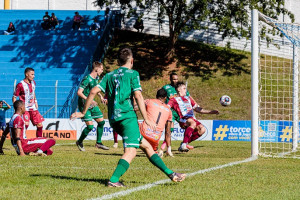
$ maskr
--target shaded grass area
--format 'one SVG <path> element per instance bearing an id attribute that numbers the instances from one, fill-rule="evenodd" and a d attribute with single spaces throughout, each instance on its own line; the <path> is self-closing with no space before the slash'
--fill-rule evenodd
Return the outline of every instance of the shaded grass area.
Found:
<path id="1" fill-rule="evenodd" d="M 197 114 L 198 119 L 251 120 L 251 92 L 250 53 L 199 43 L 179 40 L 176 46 L 176 57 L 172 60 L 166 60 L 164 57 L 167 47 L 167 38 L 126 31 L 119 31 L 113 40 L 105 57 L 104 64 L 107 72 L 111 71 L 118 68 L 117 59 L 117 53 L 120 48 L 125 47 L 129 47 L 133 50 L 134 56 L 134 69 L 140 73 L 144 98 L 155 98 L 156 91 L 169 82 L 169 73 L 174 71 L 179 74 L 179 79 L 188 83 L 188 89 L 190 93 L 200 106 L 206 109 L 218 109 L 221 115 L 203 115 Z M 219 104 L 219 100 L 222 95 L 229 95 L 232 99 L 232 104 L 228 107 L 223 107 Z M 101 108 L 106 118 L 106 107 L 102 104 Z"/>
<path id="2" fill-rule="evenodd" d="M 151 164 L 143 153 L 139 151 L 137 156 L 131 164 L 129 169 L 120 180 L 129 187 L 125 188 L 109 188 L 104 185 L 112 174 L 118 161 L 124 150 L 120 148 L 107 151 L 95 149 L 93 141 L 84 141 L 86 152 L 79 152 L 74 141 L 57 141 L 62 145 L 54 147 L 54 155 L 47 157 L 18 157 L 8 142 L 4 146 L 5 155 L 0 157 L 0 195 L 1 199 L 85 199 L 94 198 L 143 185 L 168 178 Z M 299 181 L 300 159 L 268 159 L 262 158 L 258 160 L 189 177 L 183 183 L 168 183 L 154 187 L 148 190 L 133 193 L 120 199 L 246 199 L 299 199 L 300 195 L 298 189 L 300 185 Z M 164 157 L 163 159 L 167 166 L 177 172 L 189 173 L 249 158 L 251 146 L 249 142 L 201 141 L 194 142 L 195 149 L 187 153 L 180 153 L 176 150 L 180 142 L 174 141 L 173 146 L 174 158 Z M 111 147 L 114 141 L 104 141 L 105 144 Z"/>

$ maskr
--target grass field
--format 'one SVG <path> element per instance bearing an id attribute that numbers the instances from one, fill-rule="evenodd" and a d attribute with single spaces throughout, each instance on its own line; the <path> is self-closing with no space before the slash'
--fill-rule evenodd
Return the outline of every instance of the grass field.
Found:
<path id="1" fill-rule="evenodd" d="M 106 151 L 95 149 L 93 141 L 85 141 L 86 152 L 80 152 L 72 141 L 58 141 L 58 145 L 54 146 L 54 155 L 46 157 L 17 157 L 8 140 L 4 147 L 5 155 L 0 156 L 0 199 L 94 199 L 118 192 L 123 195 L 115 198 L 122 199 L 300 199 L 300 159 L 280 159 L 260 158 L 256 160 L 226 167 L 224 165 L 249 158 L 251 148 L 249 142 L 226 142 L 198 141 L 194 143 L 195 149 L 187 153 L 180 153 L 176 150 L 180 142 L 173 142 L 174 158 L 164 157 L 163 159 L 167 165 L 176 172 L 186 173 L 189 175 L 184 182 L 178 183 L 167 182 L 163 184 L 158 184 L 148 189 L 138 191 L 125 195 L 129 190 L 136 190 L 137 187 L 167 179 L 167 177 L 150 163 L 143 153 L 139 152 L 129 169 L 121 179 L 127 188 L 109 188 L 105 186 L 115 167 L 122 153 L 122 148 L 112 149 Z M 112 146 L 112 141 L 104 141 L 107 145 Z"/>

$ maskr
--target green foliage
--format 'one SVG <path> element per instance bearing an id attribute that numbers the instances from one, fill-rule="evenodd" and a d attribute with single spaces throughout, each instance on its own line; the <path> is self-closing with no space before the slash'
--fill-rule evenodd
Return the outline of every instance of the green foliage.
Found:
<path id="1" fill-rule="evenodd" d="M 169 41 L 169 52 L 173 51 L 179 35 L 183 31 L 198 30 L 207 28 L 207 26 L 201 25 L 201 22 L 207 20 L 216 25 L 217 30 L 221 33 L 223 38 L 228 37 L 249 38 L 251 33 L 250 12 L 253 9 L 258 9 L 259 11 L 272 18 L 277 19 L 280 14 L 286 15 L 294 21 L 294 15 L 285 8 L 284 7 L 284 0 L 206 0 L 191 1 L 185 0 L 180 1 L 176 0 L 97 0 L 93 3 L 101 8 L 102 8 L 111 4 L 112 3 L 119 3 L 122 9 L 129 11 L 127 16 L 137 15 L 137 9 L 145 10 L 143 13 L 159 8 L 157 19 L 158 21 L 162 21 L 164 17 L 168 17 L 169 23 L 169 32 L 170 36 Z M 261 32 L 262 37 L 266 37 L 266 33 L 270 32 L 278 34 L 280 33 L 274 29 L 270 30 L 266 30 Z"/>

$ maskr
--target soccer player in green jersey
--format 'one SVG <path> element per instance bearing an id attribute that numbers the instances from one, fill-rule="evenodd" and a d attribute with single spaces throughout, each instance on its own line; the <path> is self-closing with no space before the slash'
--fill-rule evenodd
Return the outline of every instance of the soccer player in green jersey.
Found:
<path id="1" fill-rule="evenodd" d="M 166 146 L 167 146 L 167 155 L 173 157 L 173 155 L 171 151 L 171 132 L 173 132 L 174 128 L 173 129 L 175 120 L 178 122 L 179 122 L 180 118 L 176 111 L 175 111 L 172 109 L 171 108 L 172 114 L 172 120 L 171 129 L 165 128 L 165 140 L 161 146 L 161 148 L 158 153 L 160 157 L 163 157 L 163 152 Z M 170 75 L 170 84 L 168 84 L 162 87 L 163 89 L 167 91 L 167 98 L 165 103 L 168 104 L 169 100 L 174 97 L 177 97 L 177 92 L 175 88 L 175 87 L 178 82 L 178 77 L 177 73 L 173 72 Z M 193 146 L 187 145 L 188 148 L 192 150 Z M 187 90 L 187 96 L 190 96 L 189 92 Z"/>
<path id="2" fill-rule="evenodd" d="M 119 51 L 118 59 L 120 67 L 117 69 L 105 75 L 98 86 L 92 89 L 87 99 L 82 112 L 73 113 L 71 118 L 76 118 L 84 116 L 95 95 L 101 91 L 107 94 L 108 100 L 108 114 L 110 125 L 121 135 L 123 139 L 124 153 L 119 161 L 117 166 L 113 174 L 108 183 L 108 187 L 125 187 L 119 180 L 122 175 L 127 171 L 131 162 L 136 155 L 137 148 L 141 148 L 145 152 L 151 163 L 157 167 L 169 177 L 172 181 L 179 182 L 183 181 L 186 175 L 174 172 L 167 167 L 159 156 L 154 151 L 152 147 L 147 140 L 144 139 L 140 133 L 138 123 L 137 116 L 135 113 L 133 105 L 133 97 L 135 99 L 146 124 L 153 130 L 155 129 L 156 125 L 148 118 L 144 102 L 144 99 L 141 92 L 140 77 L 138 71 L 132 70 L 133 64 L 133 56 L 132 51 L 128 48 L 124 48 Z"/>
<path id="3" fill-rule="evenodd" d="M 83 141 L 94 127 L 93 124 L 93 119 L 98 123 L 97 128 L 97 137 L 95 146 L 96 148 L 100 148 L 104 150 L 108 150 L 109 148 L 107 146 L 103 145 L 101 140 L 103 133 L 103 128 L 105 123 L 103 117 L 103 115 L 101 111 L 97 105 L 96 101 L 92 100 L 92 102 L 82 119 L 86 123 L 86 127 L 82 132 L 80 137 L 76 143 L 80 151 L 85 151 L 85 149 L 83 145 Z M 98 83 L 98 79 L 96 78 L 101 75 L 103 71 L 103 66 L 101 62 L 95 61 L 92 66 L 92 72 L 84 78 L 80 84 L 79 88 L 77 92 L 78 96 L 79 96 L 78 101 L 78 105 L 79 111 L 83 111 L 85 102 L 87 98 L 87 97 L 94 86 L 95 87 Z M 99 92 L 98 94 L 103 102 L 104 100 L 101 94 Z"/>

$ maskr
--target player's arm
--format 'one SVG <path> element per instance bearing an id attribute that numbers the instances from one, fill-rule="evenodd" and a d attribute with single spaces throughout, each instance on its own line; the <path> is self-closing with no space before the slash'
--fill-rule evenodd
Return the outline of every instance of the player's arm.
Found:
<path id="1" fill-rule="evenodd" d="M 14 128 L 14 131 L 13 131 L 15 134 L 15 140 L 20 152 L 20 156 L 25 156 L 25 154 L 23 150 L 20 138 L 21 132 L 21 128 Z"/>
<path id="2" fill-rule="evenodd" d="M 13 104 L 17 99 L 17 98 L 20 94 L 21 87 L 20 83 L 18 84 L 17 85 L 14 92 L 12 99 Z"/>
<path id="3" fill-rule="evenodd" d="M 134 90 L 134 97 L 136 101 L 140 111 L 143 117 L 146 124 L 153 130 L 155 130 L 156 124 L 154 122 L 150 121 L 150 120 L 147 115 L 146 109 L 144 101 L 144 99 L 140 90 L 136 90 L 135 92 Z"/>
<path id="4" fill-rule="evenodd" d="M 8 110 L 9 109 L 12 107 L 4 100 L 1 101 L 6 104 Z"/>
<path id="5" fill-rule="evenodd" d="M 87 95 L 86 97 L 83 93 L 84 89 L 80 88 L 79 88 L 77 92 L 77 95 L 81 98 L 85 100 L 87 99 Z M 91 104 L 94 106 L 98 104 L 96 103 L 98 102 L 94 101 L 94 98 Z"/>
<path id="6" fill-rule="evenodd" d="M 193 110 L 194 108 L 194 112 L 195 111 L 202 114 L 219 114 L 219 111 L 217 110 L 207 110 L 202 108 L 197 105 L 197 107 L 194 106 Z"/>
<path id="7" fill-rule="evenodd" d="M 36 96 L 34 94 L 34 99 L 36 108 L 38 109 L 38 102 Z"/>
<path id="8" fill-rule="evenodd" d="M 97 94 L 98 93 L 101 91 L 99 87 L 95 86 L 90 92 L 88 96 L 84 105 L 83 110 L 82 112 L 76 112 L 72 114 L 70 118 L 73 119 L 78 118 L 82 118 L 86 113 L 90 105 L 92 104 L 93 100 Z"/>
<path id="9" fill-rule="evenodd" d="M 107 104 L 107 99 L 103 97 L 104 96 L 100 93 L 102 92 L 98 92 L 97 94 L 100 98 L 100 99 L 103 104 Z"/>
<path id="10" fill-rule="evenodd" d="M 168 147 L 172 146 L 171 145 L 171 129 L 172 121 L 167 121 L 166 124 L 165 134 L 165 138 L 167 146 Z"/>

